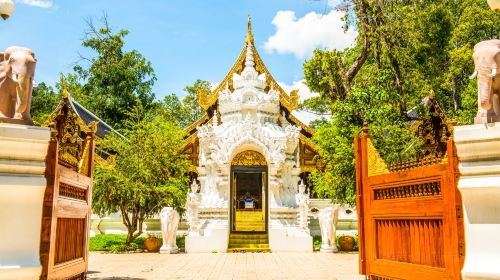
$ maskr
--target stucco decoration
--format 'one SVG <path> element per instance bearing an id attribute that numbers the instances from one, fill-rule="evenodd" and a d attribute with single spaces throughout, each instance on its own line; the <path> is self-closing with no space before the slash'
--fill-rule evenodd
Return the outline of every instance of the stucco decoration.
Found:
<path id="1" fill-rule="evenodd" d="M 4 52 L 0 52 L 0 122 L 23 124 L 32 124 L 30 112 L 33 84 L 33 78 L 35 73 L 36 61 L 34 53 L 29 49 L 21 47 L 9 47 Z"/>
<path id="2" fill-rule="evenodd" d="M 160 249 L 160 253 L 167 253 L 171 254 L 178 253 L 178 248 L 176 244 L 176 240 L 177 230 L 179 222 L 179 215 L 176 210 L 171 207 L 165 207 L 161 210 L 160 215 L 161 227 L 163 243 L 162 247 Z"/>
<path id="3" fill-rule="evenodd" d="M 470 78 L 472 79 L 477 77 L 478 81 L 478 112 L 475 121 L 476 124 L 485 123 L 496 122 L 500 121 L 500 80 L 497 76 L 497 70 L 500 63 L 500 40 L 495 39 L 491 40 L 483 41 L 475 45 L 473 54 L 473 58 L 475 66 L 475 70 Z"/>
<path id="4" fill-rule="evenodd" d="M 338 206 L 334 207 L 327 207 L 319 211 L 318 216 L 320 225 L 322 240 L 322 244 L 320 250 L 321 252 L 325 252 L 329 253 L 338 251 L 335 244 L 336 236 L 336 224 L 338 219 L 339 211 Z"/>
<path id="5" fill-rule="evenodd" d="M 269 173 L 270 207 L 275 208 L 296 206 L 294 197 L 300 171 L 298 159 L 298 148 L 300 128 L 292 125 L 278 125 L 277 121 L 279 113 L 279 92 L 271 88 L 266 93 L 266 76 L 258 74 L 254 67 L 252 48 L 248 47 L 244 70 L 240 74 L 233 74 L 233 92 L 228 87 L 219 94 L 219 111 L 222 123 L 213 122 L 198 127 L 198 134 L 200 145 L 199 165 L 198 169 L 201 186 L 201 208 L 213 208 L 228 207 L 228 197 L 229 189 L 228 178 L 230 165 L 233 157 L 244 150 L 252 150 L 263 154 L 268 165 Z"/>

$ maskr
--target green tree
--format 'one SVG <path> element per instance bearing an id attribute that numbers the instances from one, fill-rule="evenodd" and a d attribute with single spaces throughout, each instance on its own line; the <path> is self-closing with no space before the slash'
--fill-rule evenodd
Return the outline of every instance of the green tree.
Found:
<path id="1" fill-rule="evenodd" d="M 83 46 L 95 52 L 95 57 L 81 57 L 81 63 L 74 66 L 74 73 L 65 76 L 73 97 L 81 104 L 115 128 L 123 127 L 123 122 L 127 117 L 126 112 L 138 104 L 147 109 L 151 108 L 155 97 L 152 87 L 156 79 L 151 63 L 136 50 L 124 51 L 125 37 L 129 32 L 125 30 L 120 30 L 114 34 L 104 15 L 101 28 L 96 26 L 91 20 L 87 21 L 88 29 L 82 42 Z"/>
<path id="2" fill-rule="evenodd" d="M 316 50 L 312 58 L 304 63 L 304 74 L 308 87 L 321 95 L 305 102 L 301 107 L 320 113 L 329 113 L 334 116 L 330 122 L 321 126 L 315 139 L 319 147 L 319 152 L 326 164 L 326 169 L 313 175 L 313 180 L 320 195 L 337 199 L 341 202 L 354 203 L 354 157 L 352 145 L 353 137 L 358 134 L 364 121 L 368 121 L 372 137 L 383 158 L 389 163 L 415 157 L 420 143 L 409 133 L 407 110 L 419 106 L 422 99 L 433 91 L 439 103 L 450 119 L 455 118 L 462 123 L 471 123 L 476 111 L 476 82 L 467 78 L 473 70 L 471 55 L 473 46 L 479 41 L 496 37 L 500 32 L 500 15 L 489 10 L 485 1 L 467 0 L 382 1 L 374 0 L 344 0 L 341 5 L 347 9 L 346 28 L 357 28 L 359 34 L 354 47 L 339 51 Z"/>
<path id="3" fill-rule="evenodd" d="M 207 92 L 211 92 L 211 86 L 210 82 L 203 80 L 197 79 L 193 85 L 187 86 L 184 89 L 187 95 L 182 99 L 182 103 L 189 108 L 190 114 L 189 122 L 191 123 L 197 120 L 202 117 L 206 112 L 199 106 L 198 101 L 198 92 L 201 90 Z"/>
<path id="4" fill-rule="evenodd" d="M 56 94 L 51 86 L 49 86 L 43 82 L 42 82 L 33 88 L 32 97 L 31 108 L 31 112 L 32 118 L 35 122 L 40 124 L 46 121 L 50 115 L 56 108 L 60 100 L 60 94 Z"/>
<path id="5" fill-rule="evenodd" d="M 165 206 L 171 206 L 180 211 L 184 205 L 189 179 L 186 175 L 190 165 L 185 156 L 179 152 L 183 143 L 184 131 L 178 127 L 171 121 L 155 111 L 145 111 L 140 105 L 132 109 L 127 115 L 122 132 L 125 138 L 112 134 L 108 135 L 101 144 L 101 148 L 113 151 L 117 154 L 104 162 L 97 162 L 95 173 L 92 211 L 101 215 L 106 215 L 119 211 L 128 230 L 127 244 L 143 233 L 142 225 L 145 219 L 157 213 Z"/>
<path id="6" fill-rule="evenodd" d="M 183 90 L 187 93 L 185 97 L 181 99 L 176 95 L 172 94 L 165 96 L 163 100 L 159 104 L 162 109 L 167 115 L 176 120 L 178 124 L 182 127 L 186 127 L 202 117 L 206 114 L 204 110 L 199 106 L 198 101 L 198 91 L 201 90 L 205 91 L 210 92 L 211 88 L 210 82 L 198 79 L 193 85 L 186 86 Z"/>

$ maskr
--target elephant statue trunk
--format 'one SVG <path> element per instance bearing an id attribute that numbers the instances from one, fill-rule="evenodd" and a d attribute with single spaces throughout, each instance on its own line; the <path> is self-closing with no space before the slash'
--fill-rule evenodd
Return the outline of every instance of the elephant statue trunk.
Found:
<path id="1" fill-rule="evenodd" d="M 34 73 L 35 75 L 36 59 L 34 54 L 30 49 L 19 47 L 9 47 L 4 52 L 0 52 L 0 122 L 6 122 L 22 124 L 32 124 L 30 111 L 32 95 Z"/>

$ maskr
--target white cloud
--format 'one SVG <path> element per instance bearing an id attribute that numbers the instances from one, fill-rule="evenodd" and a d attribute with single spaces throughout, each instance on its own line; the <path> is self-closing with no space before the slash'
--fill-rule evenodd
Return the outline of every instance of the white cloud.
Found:
<path id="1" fill-rule="evenodd" d="M 286 85 L 288 84 L 282 82 L 278 82 L 279 85 L 288 93 L 289 93 L 293 90 L 298 89 L 299 101 L 299 102 L 303 102 L 305 100 L 310 98 L 319 96 L 319 94 L 314 92 L 310 91 L 306 84 L 304 79 L 301 80 L 297 81 L 296 81 L 291 85 Z"/>
<path id="2" fill-rule="evenodd" d="M 292 85 L 288 85 L 282 82 L 277 83 L 288 93 L 294 89 L 298 89 L 299 102 L 303 102 L 305 100 L 310 98 L 319 96 L 319 94 L 311 91 L 309 89 L 304 83 L 304 80 L 294 82 Z M 308 125 L 314 120 L 319 119 L 324 116 L 319 115 L 309 112 L 298 110 L 293 111 L 293 115 L 295 115 L 299 120 Z"/>
<path id="3" fill-rule="evenodd" d="M 351 28 L 344 33 L 342 17 L 346 14 L 342 11 L 332 10 L 327 14 L 319 14 L 315 12 L 308 13 L 301 18 L 297 18 L 294 11 L 278 11 L 272 22 L 276 27 L 276 33 L 267 39 L 264 46 L 266 50 L 271 53 L 275 51 L 280 54 L 285 54 L 290 53 L 300 58 L 309 57 L 315 48 L 326 49 L 343 49 L 353 45 L 358 32 Z M 336 5 L 341 2 L 337 0 L 330 0 L 328 5 Z"/>
<path id="4" fill-rule="evenodd" d="M 21 4 L 25 4 L 31 6 L 33 6 L 41 8 L 49 8 L 53 7 L 53 2 L 48 0 L 17 0 L 16 2 Z"/>

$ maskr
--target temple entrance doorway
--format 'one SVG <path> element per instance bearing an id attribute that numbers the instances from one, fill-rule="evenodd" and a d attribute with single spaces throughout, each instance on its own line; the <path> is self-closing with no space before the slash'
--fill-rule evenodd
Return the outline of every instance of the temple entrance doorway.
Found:
<path id="1" fill-rule="evenodd" d="M 267 228 L 268 222 L 267 211 L 268 207 L 267 190 L 267 183 L 268 179 L 267 172 L 267 163 L 263 155 L 255 151 L 248 150 L 240 153 L 235 156 L 231 163 L 231 188 L 230 193 L 231 201 L 230 226 L 229 251 L 269 251 Z"/>
<path id="2" fill-rule="evenodd" d="M 232 197 L 233 199 L 232 232 L 266 232 L 266 206 L 267 202 L 265 198 L 266 172 L 265 168 L 259 167 L 253 167 L 235 166 L 233 169 L 233 184 Z"/>

